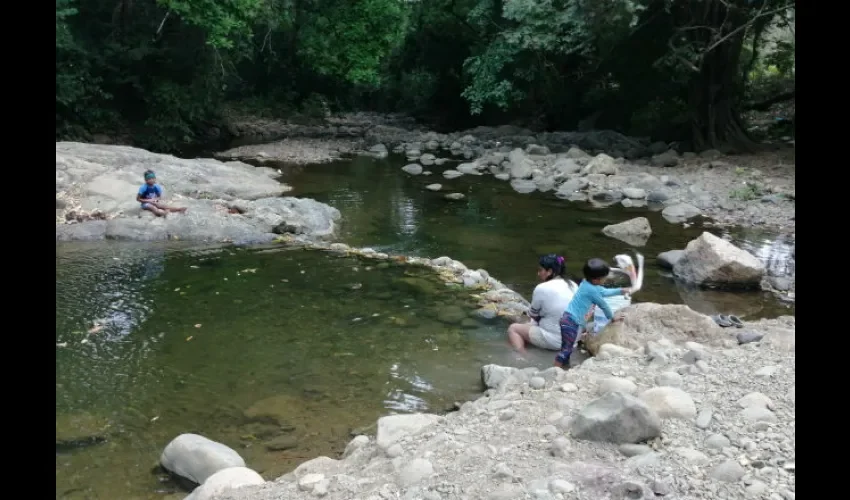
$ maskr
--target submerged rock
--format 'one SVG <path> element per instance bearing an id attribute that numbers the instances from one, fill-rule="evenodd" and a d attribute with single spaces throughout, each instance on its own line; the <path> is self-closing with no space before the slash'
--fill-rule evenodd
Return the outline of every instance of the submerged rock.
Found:
<path id="1" fill-rule="evenodd" d="M 644 217 L 638 217 L 619 223 L 606 226 L 602 229 L 602 233 L 609 237 L 614 238 L 634 246 L 644 246 L 652 233 L 652 230 L 648 219 Z"/>

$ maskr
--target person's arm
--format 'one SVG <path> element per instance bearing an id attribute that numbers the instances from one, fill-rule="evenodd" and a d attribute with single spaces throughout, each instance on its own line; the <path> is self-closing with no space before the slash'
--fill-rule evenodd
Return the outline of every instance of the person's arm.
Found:
<path id="1" fill-rule="evenodd" d="M 604 296 L 602 290 L 605 290 L 604 287 L 598 286 L 594 286 L 589 291 L 591 302 L 601 308 L 608 320 L 612 320 L 614 315 L 610 307 L 604 299 Z M 618 292 L 612 294 L 608 294 L 608 296 L 618 295 L 621 289 L 608 289 L 606 290 Z"/>
<path id="2" fill-rule="evenodd" d="M 602 297 L 608 297 L 620 295 L 624 295 L 630 292 L 628 288 L 608 288 L 601 286 L 596 285 L 595 287 L 599 292 Z"/>
<path id="3" fill-rule="evenodd" d="M 147 201 L 143 196 L 145 193 L 145 188 L 141 187 L 138 192 L 137 194 L 136 201 L 141 203 Z"/>
<path id="4" fill-rule="evenodd" d="M 540 286 L 536 286 L 533 292 L 532 299 L 528 312 L 528 316 L 534 320 L 539 322 L 541 310 L 543 305 L 543 294 L 540 290 Z"/>
<path id="5" fill-rule="evenodd" d="M 158 184 L 156 184 L 154 188 L 156 193 L 156 199 L 160 199 L 163 198 L 163 194 L 164 192 L 162 187 Z"/>

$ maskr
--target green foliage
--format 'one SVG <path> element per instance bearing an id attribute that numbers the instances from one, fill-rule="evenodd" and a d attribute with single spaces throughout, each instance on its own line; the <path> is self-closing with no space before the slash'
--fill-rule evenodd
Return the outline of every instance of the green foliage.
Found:
<path id="1" fill-rule="evenodd" d="M 299 41 L 298 53 L 318 74 L 341 79 L 353 84 L 376 88 L 381 82 L 382 63 L 392 50 L 396 48 L 403 38 L 405 30 L 406 12 L 402 0 L 360 0 L 353 2 L 342 0 L 328 0 L 323 3 L 323 8 L 298 30 Z"/>
<path id="2" fill-rule="evenodd" d="M 156 0 L 159 5 L 178 15 L 187 23 L 202 29 L 207 33 L 206 43 L 217 49 L 229 49 L 234 47 L 236 39 L 249 36 L 251 32 L 251 24 L 261 11 L 262 5 L 262 0 Z"/>
<path id="3" fill-rule="evenodd" d="M 692 104 L 692 91 L 707 80 L 698 67 L 708 54 L 724 53 L 731 64 L 717 71 L 737 71 L 737 82 L 746 80 L 749 94 L 768 94 L 794 80 L 794 38 L 762 37 L 776 17 L 789 24 L 780 6 L 793 7 L 793 1 L 759 2 L 705 0 L 470 0 L 158 0 L 56 0 L 56 137 L 85 139 L 96 133 L 127 135 L 143 147 L 172 152 L 218 138 L 227 118 L 238 114 L 310 122 L 323 120 L 329 111 L 361 108 L 405 112 L 442 121 L 454 128 L 479 124 L 513 122 L 534 127 L 568 129 L 582 124 L 665 138 L 691 130 L 699 107 Z M 703 19 L 705 12 L 721 11 L 734 4 L 736 16 Z M 726 91 L 739 100 L 738 88 Z"/>
<path id="4" fill-rule="evenodd" d="M 760 198 L 769 192 L 757 184 L 750 182 L 745 182 L 743 186 L 730 191 L 729 196 L 732 199 L 743 201 L 751 201 Z"/>

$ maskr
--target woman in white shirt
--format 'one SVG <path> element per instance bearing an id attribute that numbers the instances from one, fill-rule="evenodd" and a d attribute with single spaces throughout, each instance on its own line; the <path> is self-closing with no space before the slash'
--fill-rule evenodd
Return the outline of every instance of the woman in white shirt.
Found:
<path id="1" fill-rule="evenodd" d="M 550 350 L 559 350 L 561 346 L 561 339 L 559 321 L 577 289 L 576 283 L 568 279 L 565 275 L 565 262 L 564 257 L 553 254 L 543 256 L 539 260 L 539 266 L 537 274 L 542 283 L 536 286 L 533 292 L 531 304 L 528 314 L 533 321 L 526 323 L 515 323 L 510 325 L 508 329 L 508 338 L 513 348 L 521 353 L 525 352 L 525 345 L 529 343 L 539 348 Z"/>

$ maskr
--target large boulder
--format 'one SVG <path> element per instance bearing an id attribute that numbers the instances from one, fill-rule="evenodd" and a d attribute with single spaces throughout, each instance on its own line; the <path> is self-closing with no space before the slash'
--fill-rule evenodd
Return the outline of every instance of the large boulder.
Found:
<path id="1" fill-rule="evenodd" d="M 624 242 L 630 245 L 637 246 L 644 246 L 652 233 L 652 230 L 649 221 L 646 217 L 638 217 L 617 224 L 607 225 L 602 229 L 602 233 L 607 236 Z"/>
<path id="2" fill-rule="evenodd" d="M 211 159 L 182 159 L 125 146 L 101 145 L 66 142 L 56 142 L 56 197 L 63 207 L 57 210 L 56 241 L 114 239 L 143 241 L 172 239 L 217 242 L 259 242 L 273 240 L 275 233 L 288 232 L 315 238 L 333 235 L 340 212 L 334 208 L 314 200 L 280 196 L 292 188 L 278 182 L 276 170 L 264 167 L 255 167 L 239 162 L 223 162 Z M 168 204 L 188 208 L 187 213 L 177 213 L 161 218 L 141 209 L 135 198 L 139 187 L 143 182 L 142 174 L 149 169 L 154 170 L 165 191 L 164 201 Z"/>
<path id="3" fill-rule="evenodd" d="M 225 445 L 196 434 L 180 434 L 166 446 L 161 455 L 160 462 L 165 469 L 194 483 L 201 484 L 214 474 L 224 469 L 232 467 L 246 467 L 243 459 L 236 451 Z"/>
<path id="4" fill-rule="evenodd" d="M 673 270 L 675 275 L 685 281 L 700 285 L 712 286 L 753 288 L 758 287 L 765 272 L 765 266 L 761 261 L 748 252 L 735 246 L 731 243 L 705 231 L 702 235 L 688 243 L 681 257 L 676 263 Z"/>
<path id="5" fill-rule="evenodd" d="M 219 497 L 225 491 L 247 486 L 263 484 L 265 481 L 257 472 L 245 467 L 230 467 L 221 470 L 212 475 L 200 486 L 194 490 L 183 500 L 213 500 Z"/>
<path id="6" fill-rule="evenodd" d="M 647 341 L 665 338 L 675 341 L 692 341 L 716 345 L 727 338 L 724 331 L 708 316 L 699 313 L 684 305 L 647 303 L 638 303 L 623 308 L 618 312 L 624 315 L 624 320 L 620 322 L 612 322 L 607 325 L 596 335 L 590 335 L 585 338 L 585 347 L 594 356 L 602 344 L 609 343 L 634 349 L 643 346 Z"/>
<path id="7" fill-rule="evenodd" d="M 571 433 L 574 438 L 584 440 L 617 443 L 639 443 L 660 436 L 661 432 L 661 419 L 647 404 L 634 396 L 621 392 L 609 392 L 581 409 L 571 421 Z"/>

